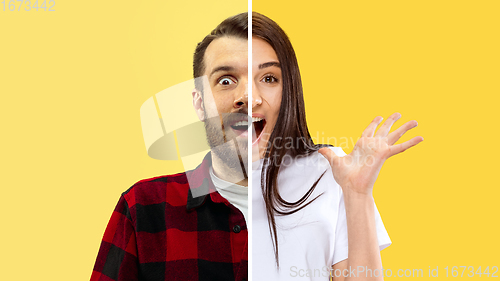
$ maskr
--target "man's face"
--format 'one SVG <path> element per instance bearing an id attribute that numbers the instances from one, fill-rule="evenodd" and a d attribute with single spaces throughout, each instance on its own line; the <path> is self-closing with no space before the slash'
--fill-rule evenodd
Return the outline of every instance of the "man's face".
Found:
<path id="1" fill-rule="evenodd" d="M 253 161 L 263 158 L 269 138 L 277 121 L 279 113 L 282 95 L 282 75 L 279 61 L 275 51 L 268 43 L 261 39 L 254 37 L 252 41 L 252 98 L 253 110 L 252 115 L 254 128 L 256 133 L 253 137 L 252 154 Z"/>
<path id="2" fill-rule="evenodd" d="M 203 116 L 198 116 L 204 119 L 208 142 L 214 153 L 230 168 L 241 168 L 241 161 L 246 164 L 248 152 L 248 50 L 248 40 L 232 37 L 221 37 L 211 42 L 205 52 L 204 58 L 205 74 L 207 78 L 204 84 L 204 91 L 202 101 Z M 241 160 L 236 157 L 239 153 Z"/>

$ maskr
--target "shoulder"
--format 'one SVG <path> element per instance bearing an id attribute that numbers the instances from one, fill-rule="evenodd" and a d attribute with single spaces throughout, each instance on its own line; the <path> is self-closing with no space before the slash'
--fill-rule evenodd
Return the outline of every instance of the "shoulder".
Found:
<path id="1" fill-rule="evenodd" d="M 341 147 L 336 147 L 330 146 L 332 147 L 327 147 L 334 152 L 337 156 L 342 157 L 347 155 Z M 323 157 L 322 155 L 317 152 L 315 153 L 322 157 Z"/>
<path id="2" fill-rule="evenodd" d="M 318 172 L 323 172 L 327 170 L 331 171 L 331 167 L 328 161 L 323 155 L 316 151 L 309 156 L 308 157 L 308 162 L 313 164 L 317 168 Z M 327 148 L 334 152 L 337 156 L 342 157 L 347 155 L 343 150 L 341 147 L 334 147 L 332 146 Z"/>
<path id="3" fill-rule="evenodd" d="M 283 162 L 283 168 L 290 169 L 294 172 L 306 172 L 315 174 L 316 173 L 322 173 L 326 170 L 330 168 L 330 166 L 326 158 L 317 151 L 310 154 L 311 155 L 298 156 L 293 159 L 289 159 L 288 162 L 286 158 Z M 331 150 L 335 152 L 337 156 L 342 157 L 347 155 L 341 147 L 327 147 Z"/>
<path id="4" fill-rule="evenodd" d="M 295 190 L 302 192 L 306 191 L 320 179 L 318 186 L 318 190 L 322 190 L 324 188 L 331 188 L 332 185 L 336 185 L 330 166 L 326 158 L 322 156 L 319 152 L 314 152 L 309 155 L 299 156 L 292 158 L 284 159 L 281 165 L 278 179 L 281 184 L 283 189 L 280 188 L 280 193 L 284 189 L 289 190 L 291 189 L 287 186 L 293 186 Z M 346 155 L 342 148 L 338 147 L 328 147 L 339 156 L 341 157 Z"/>
<path id="5" fill-rule="evenodd" d="M 172 205 L 186 205 L 189 187 L 186 175 L 186 173 L 177 173 L 179 174 L 166 175 L 140 180 L 134 184 L 122 194 L 123 199 L 125 200 L 129 208 L 134 208 L 137 203 L 143 206 L 169 203 Z"/>

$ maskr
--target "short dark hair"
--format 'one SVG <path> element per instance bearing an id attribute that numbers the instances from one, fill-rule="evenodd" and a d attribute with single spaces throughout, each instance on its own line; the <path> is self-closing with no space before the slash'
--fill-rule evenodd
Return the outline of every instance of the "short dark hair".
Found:
<path id="1" fill-rule="evenodd" d="M 195 79 L 195 86 L 197 90 L 203 91 L 203 84 L 200 80 L 195 78 L 202 77 L 205 71 L 204 56 L 206 50 L 210 43 L 215 39 L 227 36 L 228 37 L 235 37 L 237 38 L 248 39 L 248 13 L 245 12 L 228 18 L 222 22 L 208 35 L 199 43 L 198 43 L 194 53 L 193 64 L 193 75 Z"/>

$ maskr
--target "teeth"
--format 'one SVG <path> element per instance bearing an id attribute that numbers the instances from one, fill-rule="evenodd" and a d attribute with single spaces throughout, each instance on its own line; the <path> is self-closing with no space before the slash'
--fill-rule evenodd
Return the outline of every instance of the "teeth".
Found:
<path id="1" fill-rule="evenodd" d="M 232 125 L 235 126 L 248 126 L 248 121 L 239 121 L 234 124 Z"/>
<path id="2" fill-rule="evenodd" d="M 258 122 L 264 119 L 265 118 L 257 117 L 252 117 L 252 122 Z"/>

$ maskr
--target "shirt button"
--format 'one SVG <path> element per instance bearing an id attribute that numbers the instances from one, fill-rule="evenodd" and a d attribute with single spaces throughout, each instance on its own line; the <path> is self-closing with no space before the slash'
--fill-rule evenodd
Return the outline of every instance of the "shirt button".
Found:
<path id="1" fill-rule="evenodd" d="M 239 233 L 241 231 L 241 227 L 239 225 L 235 225 L 233 228 L 233 232 L 235 233 Z"/>

